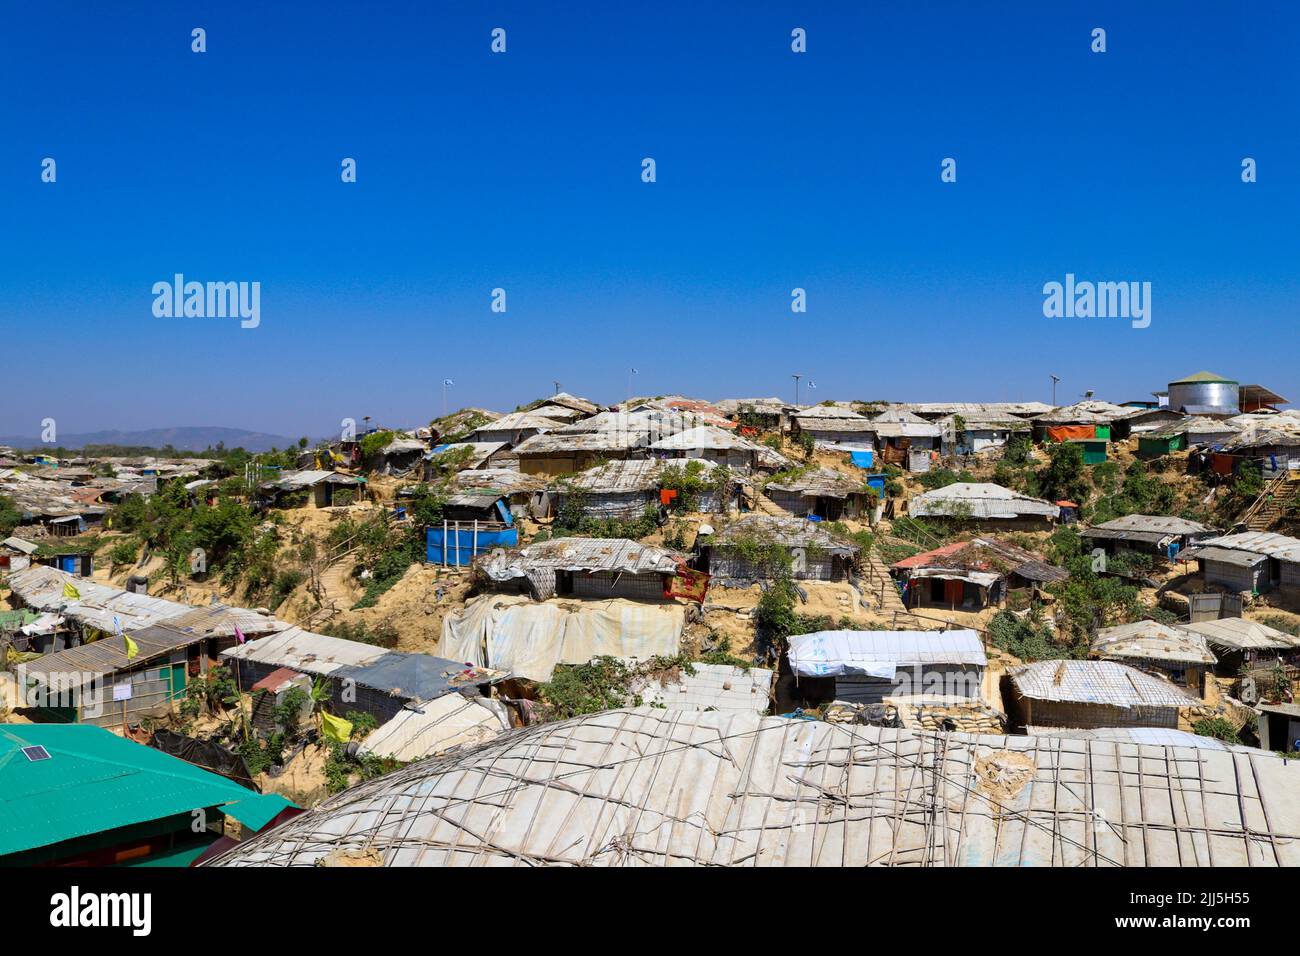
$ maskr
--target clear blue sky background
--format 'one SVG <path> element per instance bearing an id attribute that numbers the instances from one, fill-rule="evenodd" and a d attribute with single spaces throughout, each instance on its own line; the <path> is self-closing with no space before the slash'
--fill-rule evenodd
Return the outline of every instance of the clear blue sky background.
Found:
<path id="1" fill-rule="evenodd" d="M 35 434 L 50 415 L 63 432 L 212 423 L 297 435 L 329 433 L 343 416 L 410 424 L 440 412 L 442 379 L 455 379 L 451 403 L 506 410 L 550 391 L 552 381 L 606 403 L 622 399 L 632 365 L 638 394 L 789 395 L 793 371 L 817 380 L 816 399 L 1047 400 L 1054 371 L 1063 402 L 1090 388 L 1115 401 L 1136 398 L 1203 367 L 1300 397 L 1297 333 L 1300 251 L 1300 17 L 1295 3 L 655 3 L 651 4 L 223 3 L 18 4 L 0 7 L 0 375 L 0 433 Z M 1083 278 L 1153 282 L 1153 325 L 1140 331 L 1121 320 L 1043 318 L 1041 285 L 1069 271 Z M 243 331 L 235 320 L 154 318 L 150 286 L 179 272 L 198 280 L 260 280 L 262 327 Z M 341 157 L 357 158 L 359 183 L 340 183 Z M 490 54 L 489 31 L 508 29 L 508 54 Z M 789 51 L 792 27 L 808 29 L 808 54 Z M 1260 182 L 1240 182 L 1242 157 L 1258 159 Z M 1089 52 L 1092 27 L 1108 29 L 1108 53 Z M 58 184 L 40 183 L 40 160 L 57 158 Z M 490 289 L 508 289 L 509 312 L 490 312 Z M 958 183 L 940 183 L 940 160 L 958 159 Z M 190 53 L 192 27 L 207 28 L 208 53 Z M 794 286 L 808 289 L 808 313 L 789 311 Z M 658 160 L 658 183 L 639 181 L 644 156 Z"/>

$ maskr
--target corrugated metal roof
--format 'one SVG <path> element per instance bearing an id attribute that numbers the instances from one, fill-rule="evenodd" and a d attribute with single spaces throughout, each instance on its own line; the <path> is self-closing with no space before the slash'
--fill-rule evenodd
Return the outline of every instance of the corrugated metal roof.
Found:
<path id="1" fill-rule="evenodd" d="M 930 403 L 905 403 L 898 406 L 922 415 L 929 415 L 937 417 L 958 414 L 968 419 L 997 419 L 1007 416 L 1030 416 L 1042 414 L 1052 410 L 1053 406 L 1040 402 L 995 402 L 983 403 L 961 402 L 934 402 Z"/>
<path id="2" fill-rule="evenodd" d="M 989 663 L 979 636 L 974 630 L 956 630 L 936 632 L 918 631 L 871 631 L 833 630 L 791 636 L 788 657 L 791 668 L 800 675 L 814 677 L 874 673 L 873 665 L 884 664 L 900 667 L 941 664 L 985 666 Z"/>
<path id="3" fill-rule="evenodd" d="M 1185 560 L 1196 559 L 1203 562 L 1216 562 L 1241 567 L 1250 567 L 1266 560 L 1266 556 L 1246 551 L 1240 551 L 1224 548 L 1205 546 L 1194 546 L 1179 553 L 1179 560 Z"/>
<path id="4" fill-rule="evenodd" d="M 547 404 L 551 404 L 575 410 L 585 414 L 594 414 L 600 410 L 600 406 L 584 398 L 565 392 L 559 392 L 544 400 Z"/>
<path id="5" fill-rule="evenodd" d="M 798 475 L 790 480 L 774 480 L 767 483 L 766 488 L 801 494 L 812 497 L 832 497 L 842 499 L 852 494 L 867 492 L 863 478 L 851 476 L 827 467 L 822 467 Z"/>
<path id="6" fill-rule="evenodd" d="M 1036 423 L 1046 425 L 1055 424 L 1084 423 L 1105 424 L 1125 417 L 1132 412 L 1130 408 L 1099 400 L 1086 400 L 1067 406 L 1060 407 L 1046 413 L 1037 416 L 1032 420 Z"/>
<path id="7" fill-rule="evenodd" d="M 518 455 L 542 455 L 560 452 L 581 451 L 620 451 L 647 446 L 649 439 L 649 431 L 627 431 L 611 429 L 576 433 L 556 432 L 534 435 L 514 447 Z"/>
<path id="8" fill-rule="evenodd" d="M 685 561 L 685 556 L 676 551 L 644 544 L 628 539 L 607 539 L 568 537 L 535 542 L 521 549 L 493 551 L 476 562 L 488 576 L 498 582 L 526 576 L 529 571 L 544 569 L 576 571 L 618 571 L 635 574 L 645 573 L 676 574 L 678 566 Z"/>
<path id="9" fill-rule="evenodd" d="M 831 554 L 845 556 L 859 553 L 861 549 L 856 543 L 839 537 L 824 529 L 821 522 L 812 522 L 802 518 L 755 514 L 746 514 L 731 522 L 713 537 L 712 545 L 724 546 L 755 538 L 788 547 L 800 547 L 820 549 Z M 699 544 L 710 543 L 702 539 Z"/>
<path id="10" fill-rule="evenodd" d="M 649 447 L 653 450 L 735 450 L 755 452 L 760 446 L 738 435 L 720 428 L 705 425 L 691 428 L 653 442 Z"/>
<path id="11" fill-rule="evenodd" d="M 944 734 L 720 712 L 676 712 L 642 708 L 609 711 L 509 732 L 488 744 L 412 765 L 354 787 L 300 816 L 234 847 L 209 866 L 312 866 L 341 851 L 373 851 L 384 866 L 827 866 L 839 869 L 866 866 L 1300 866 L 1299 763 L 1259 754 L 1061 738 Z"/>
<path id="12" fill-rule="evenodd" d="M 1106 628 L 1099 629 L 1091 647 L 1093 652 L 1105 658 L 1151 660 L 1178 663 L 1213 664 L 1217 660 L 1207 647 L 1203 636 L 1180 628 L 1171 627 L 1152 620 L 1145 620 Z"/>
<path id="13" fill-rule="evenodd" d="M 453 484 L 460 489 L 467 491 L 477 490 L 498 492 L 504 494 L 515 494 L 545 490 L 549 480 L 544 476 L 533 475 L 502 468 L 490 469 L 468 469 L 458 472 L 453 478 Z"/>
<path id="14" fill-rule="evenodd" d="M 1094 526 L 1088 530 L 1131 531 L 1178 535 L 1209 533 L 1217 530 L 1198 522 L 1171 516 L 1133 514 L 1111 520 Z"/>
<path id="15" fill-rule="evenodd" d="M 0 725 L 0 837 L 0 855 L 29 850 L 141 823 L 215 806 L 231 816 L 269 819 L 289 804 L 281 795 L 263 795 L 157 750 L 117 736 L 101 728 L 85 724 L 49 725 Z M 51 758 L 32 762 L 22 754 L 23 746 L 43 746 Z"/>
<path id="16" fill-rule="evenodd" d="M 793 415 L 801 424 L 808 419 L 819 419 L 866 422 L 870 419 L 848 408 L 832 404 L 810 406 L 797 412 Z"/>
<path id="17" fill-rule="evenodd" d="M 501 671 L 480 667 L 427 654 L 388 651 L 375 659 L 359 665 L 344 665 L 331 672 L 332 679 L 353 680 L 357 685 L 384 691 L 392 695 L 416 702 L 426 702 L 466 687 L 473 688 L 483 684 L 494 683 L 509 675 Z"/>
<path id="18" fill-rule="evenodd" d="M 1300 638 L 1255 621 L 1243 618 L 1225 618 L 1179 625 L 1185 629 L 1202 635 L 1209 644 L 1231 650 L 1257 649 L 1264 650 L 1290 650 L 1300 646 Z"/>
<path id="19" fill-rule="evenodd" d="M 1061 702 L 1101 704 L 1122 707 L 1188 707 L 1196 702 L 1173 684 L 1117 662 L 1101 660 L 1047 660 L 1018 667 L 1009 672 L 1010 679 L 1018 692 L 1026 698 Z"/>
<path id="20" fill-rule="evenodd" d="M 468 465 L 475 466 L 481 464 L 497 452 L 507 447 L 505 442 L 458 442 L 445 445 L 436 446 L 424 455 L 425 459 L 433 461 L 444 454 L 453 453 L 466 448 L 470 450 Z"/>
<path id="21" fill-rule="evenodd" d="M 222 658 L 254 661 L 317 675 L 329 675 L 344 667 L 368 664 L 388 653 L 381 647 L 313 633 L 293 626 L 277 634 L 230 648 L 222 653 Z"/>
<path id="22" fill-rule="evenodd" d="M 1042 556 L 994 538 L 977 537 L 967 541 L 959 541 L 895 562 L 890 568 L 902 570 L 923 569 L 956 569 L 986 571 L 995 571 L 1000 575 L 1015 573 L 1029 580 L 1049 583 L 1068 579 L 1069 575 L 1065 570 L 1048 564 Z"/>
<path id="23" fill-rule="evenodd" d="M 1281 561 L 1300 562 L 1300 539 L 1270 532 L 1244 532 L 1204 540 L 1201 544 L 1207 548 L 1236 550 L 1253 554 L 1264 555 Z"/>
<path id="24" fill-rule="evenodd" d="M 1051 518 L 1059 515 L 1059 507 L 1049 502 L 1022 494 L 993 483 L 974 483 L 959 482 L 914 496 L 908 503 L 908 514 L 915 516 L 947 516 L 967 513 L 974 518 L 1011 518 L 1027 515 L 1037 515 Z"/>
<path id="25" fill-rule="evenodd" d="M 529 411 L 521 411 L 507 414 L 493 421 L 480 426 L 475 429 L 475 433 L 483 432 L 514 431 L 534 429 L 543 432 L 565 427 L 567 422 L 545 417 L 544 415 Z"/>
<path id="26" fill-rule="evenodd" d="M 633 460 L 615 460 L 567 477 L 556 486 L 562 489 L 566 486 L 595 493 L 620 494 L 654 491 L 659 487 L 663 470 L 667 467 L 681 467 L 681 462 L 657 459 L 637 459 Z M 705 459 L 696 459 L 701 472 L 717 468 L 716 462 Z"/>
<path id="27" fill-rule="evenodd" d="M 230 648 L 222 652 L 223 659 L 252 661 L 334 679 L 353 680 L 357 685 L 380 690 L 413 701 L 431 700 L 462 687 L 494 682 L 506 676 L 503 672 L 477 667 L 427 654 L 392 651 L 372 645 L 313 633 L 294 627 L 281 633 Z"/>
<path id="28" fill-rule="evenodd" d="M 12 536 L 3 540 L 0 544 L 12 550 L 28 555 L 34 554 L 40 547 L 33 543 L 17 537 Z"/>
<path id="29" fill-rule="evenodd" d="M 279 478 L 262 484 L 263 488 L 271 487 L 283 490 L 297 490 L 313 486 L 322 482 L 347 485 L 362 484 L 361 479 L 354 477 L 340 474 L 333 471 L 310 469 L 312 470 L 289 471 L 283 472 Z"/>
<path id="30" fill-rule="evenodd" d="M 92 642 L 45 655 L 21 666 L 23 677 L 48 685 L 65 686 L 79 686 L 95 678 L 143 666 L 160 656 L 169 654 L 173 651 L 207 639 L 205 635 L 179 630 L 163 625 L 153 625 L 130 631 L 129 635 L 139 649 L 135 657 L 128 659 L 124 639 L 111 634 Z"/>

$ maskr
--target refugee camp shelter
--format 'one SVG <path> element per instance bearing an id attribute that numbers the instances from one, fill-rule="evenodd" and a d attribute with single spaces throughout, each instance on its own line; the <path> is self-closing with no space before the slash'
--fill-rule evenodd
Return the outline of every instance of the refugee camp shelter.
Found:
<path id="1" fill-rule="evenodd" d="M 1131 409 L 1128 415 L 1119 420 L 1126 425 L 1129 437 L 1141 437 L 1165 428 L 1184 419 L 1183 413 L 1167 407 L 1153 406 L 1142 406 Z"/>
<path id="2" fill-rule="evenodd" d="M 846 518 L 858 518 L 868 512 L 870 503 L 875 499 L 864 480 L 827 467 L 823 467 L 803 472 L 797 472 L 791 477 L 775 477 L 764 485 L 764 493 L 782 509 L 798 517 L 814 516 L 826 520 L 836 521 Z"/>
<path id="3" fill-rule="evenodd" d="M 579 432 L 557 431 L 533 436 L 515 447 L 521 473 L 530 474 L 563 475 L 586 470 L 607 459 L 647 458 L 648 432 L 609 429 Z"/>
<path id="4" fill-rule="evenodd" d="M 311 866 L 369 853 L 383 866 L 741 866 L 752 867 L 971 866 L 1099 867 L 1288 866 L 1300 865 L 1300 844 L 1288 837 L 1300 831 L 1300 764 L 1263 754 L 1082 739 L 946 734 L 729 712 L 686 713 L 640 708 L 608 711 L 522 729 L 442 759 L 421 761 L 351 789 L 210 862 L 220 866 Z"/>
<path id="5" fill-rule="evenodd" d="M 508 710 L 500 701 L 490 698 L 464 696 L 453 692 L 425 703 L 409 705 L 388 721 L 369 733 L 360 744 L 360 753 L 401 761 L 405 763 L 441 755 L 456 747 L 477 745 L 487 742 L 510 728 Z"/>
<path id="6" fill-rule="evenodd" d="M 501 672 L 427 654 L 396 651 L 369 644 L 308 632 L 296 626 L 261 640 L 231 647 L 222 653 L 222 661 L 231 669 L 241 690 L 248 690 L 282 668 L 325 679 L 330 695 L 326 707 L 339 716 L 351 710 L 372 714 L 380 723 L 393 719 L 405 706 L 431 701 L 448 693 L 463 692 L 483 694 L 488 686 L 509 676 Z"/>
<path id="7" fill-rule="evenodd" d="M 1187 629 L 1162 624 L 1152 619 L 1099 629 L 1091 645 L 1091 654 L 1099 659 L 1117 661 L 1160 676 L 1198 696 L 1203 694 L 1206 673 L 1212 670 L 1216 660 L 1203 635 Z"/>
<path id="8" fill-rule="evenodd" d="M 534 602 L 524 595 L 489 594 L 470 599 L 462 611 L 444 617 L 438 653 L 447 657 L 504 672 L 532 681 L 549 681 L 557 664 L 584 664 L 600 656 L 642 660 L 677 656 L 685 621 L 685 606 L 677 603 L 652 603 L 624 599 Z"/>
<path id="9" fill-rule="evenodd" d="M 1179 625 L 1184 629 L 1201 635 L 1215 654 L 1224 673 L 1235 674 L 1243 667 L 1250 667 L 1268 660 L 1280 660 L 1293 661 L 1300 656 L 1300 638 L 1256 621 L 1239 617 L 1228 617 Z"/>
<path id="10" fill-rule="evenodd" d="M 769 549 L 777 549 L 786 555 L 792 577 L 797 580 L 837 581 L 846 579 L 857 566 L 861 549 L 856 543 L 827 531 L 818 522 L 758 514 L 748 514 L 734 520 L 718 533 L 696 539 L 702 565 L 715 583 L 731 586 L 745 587 L 771 578 L 776 570 L 769 562 Z"/>
<path id="11" fill-rule="evenodd" d="M 1032 419 L 1033 440 L 1037 442 L 1061 442 L 1073 439 L 1083 439 L 1108 441 L 1127 437 L 1127 421 L 1133 410 L 1127 407 L 1099 400 L 1087 399 L 1068 406 L 1059 407 Z"/>
<path id="12" fill-rule="evenodd" d="M 900 560 L 890 567 L 895 577 L 905 584 L 904 601 L 907 606 L 973 610 L 994 606 L 1004 606 L 1012 592 L 1032 593 L 1034 589 L 1068 579 L 1068 572 L 1049 564 L 1042 556 L 994 538 L 977 537 L 969 540 L 956 542 Z"/>
<path id="13" fill-rule="evenodd" d="M 978 454 L 1005 447 L 1014 435 L 1020 434 L 1028 439 L 1032 427 L 1023 420 L 1009 416 L 1001 417 L 968 417 L 955 413 L 939 419 L 935 424 L 941 429 L 941 440 L 940 449 L 945 456 Z"/>
<path id="14" fill-rule="evenodd" d="M 315 707 L 310 695 L 313 685 L 312 676 L 287 668 L 279 668 L 251 685 L 250 691 L 251 701 L 249 711 L 249 722 L 256 733 L 264 738 L 287 731 L 286 723 L 294 718 L 284 718 L 282 708 L 289 703 L 291 694 L 296 691 L 301 694 L 300 706 L 295 718 L 300 722 L 308 718 Z"/>
<path id="15" fill-rule="evenodd" d="M 875 427 L 871 420 L 851 410 L 832 405 L 817 405 L 794 413 L 792 420 L 793 428 L 796 432 L 809 434 L 818 444 L 834 446 L 842 444 L 867 449 L 873 448 Z"/>
<path id="16" fill-rule="evenodd" d="M 629 692 L 644 705 L 663 708 L 668 711 L 736 711 L 762 714 L 767 712 L 771 703 L 776 672 L 765 668 L 694 662 L 685 667 L 673 667 L 673 673 L 653 673 L 634 679 L 629 685 Z"/>
<path id="17" fill-rule="evenodd" d="M 512 447 L 533 436 L 546 433 L 563 427 L 570 423 L 564 420 L 549 418 L 536 412 L 523 411 L 508 414 L 479 427 L 467 436 L 467 440 L 475 442 L 500 442 Z"/>
<path id="18" fill-rule="evenodd" d="M 6 724 L 0 727 L 0 866 L 186 866 L 220 838 L 227 815 L 253 833 L 288 816 L 294 805 L 277 794 L 261 794 L 177 758 L 96 727 L 77 725 Z"/>
<path id="19" fill-rule="evenodd" d="M 1048 727 L 1078 728 L 1142 726 L 1177 728 L 1179 708 L 1196 706 L 1198 701 L 1168 681 L 1115 661 L 1103 660 L 1047 660 L 1021 666 L 1009 671 L 1009 679 L 1021 724 Z"/>
<path id="20" fill-rule="evenodd" d="M 457 461 L 466 469 L 500 468 L 515 460 L 513 451 L 504 442 L 464 442 L 436 445 L 425 454 L 425 478 L 431 479 L 439 474 L 449 462 Z"/>
<path id="21" fill-rule="evenodd" d="M 584 398 L 562 391 L 542 400 L 542 404 L 530 410 L 536 413 L 554 406 L 571 411 L 581 416 L 589 416 L 594 415 L 601 411 L 601 406 Z"/>
<path id="22" fill-rule="evenodd" d="M 874 447 L 882 462 L 896 465 L 912 472 L 921 473 L 928 471 L 933 455 L 941 448 L 942 428 L 907 410 L 895 407 L 886 410 L 870 420 Z"/>
<path id="23" fill-rule="evenodd" d="M 766 398 L 730 399 L 719 400 L 713 404 L 719 411 L 733 419 L 742 428 L 749 427 L 759 430 L 780 431 L 789 427 L 791 416 L 799 409 L 776 397 Z"/>
<path id="24" fill-rule="evenodd" d="M 649 511 L 657 514 L 662 507 L 692 505 L 687 509 L 708 513 L 720 513 L 730 510 L 734 504 L 736 485 L 728 470 L 720 471 L 713 461 L 705 459 L 674 461 L 642 459 L 610 461 L 560 480 L 550 488 L 557 515 L 565 510 L 576 511 L 581 517 L 599 519 L 634 520 L 641 518 Z M 704 487 L 687 502 L 675 489 L 665 496 L 665 479 L 678 487 L 689 476 Z"/>
<path id="25" fill-rule="evenodd" d="M 1143 460 L 1151 460 L 1163 457 L 1188 448 L 1188 429 L 1181 416 L 1176 420 L 1140 434 L 1138 442 L 1137 457 Z"/>
<path id="26" fill-rule="evenodd" d="M 656 458 L 704 460 L 736 470 L 752 470 L 758 467 L 762 448 L 755 443 L 735 433 L 713 426 L 703 425 L 661 438 L 649 445 L 650 453 Z"/>
<path id="27" fill-rule="evenodd" d="M 1292 702 L 1266 702 L 1255 706 L 1259 714 L 1257 730 L 1261 746 L 1265 749 L 1290 754 L 1300 750 L 1300 704 Z"/>
<path id="28" fill-rule="evenodd" d="M 448 566 L 469 566 L 478 555 L 502 547 L 515 547 L 518 543 L 518 532 L 514 515 L 506 496 L 494 490 L 466 490 L 451 493 L 443 502 L 443 519 L 441 523 L 428 526 L 425 530 L 427 563 Z"/>
<path id="29" fill-rule="evenodd" d="M 278 479 L 258 485 L 258 496 L 263 503 L 278 506 L 293 506 L 305 504 L 320 508 L 354 502 L 364 491 L 365 479 L 341 474 L 333 471 L 312 469 L 308 470 L 282 472 Z"/>
<path id="30" fill-rule="evenodd" d="M 1281 473 L 1297 474 L 1300 470 L 1300 422 L 1289 420 L 1284 423 L 1279 421 L 1277 427 L 1255 427 L 1222 440 L 1221 451 L 1226 454 L 1258 464 L 1266 480 Z M 1279 414 L 1275 419 L 1283 419 Z"/>
<path id="31" fill-rule="evenodd" d="M 974 630 L 926 631 L 877 631 L 833 630 L 790 636 L 787 658 L 805 699 L 835 700 L 861 704 L 876 704 L 888 697 L 922 695 L 979 699 L 987 657 L 978 634 Z"/>
<path id="32" fill-rule="evenodd" d="M 143 717 L 160 717 L 172 712 L 191 681 L 204 677 L 220 662 L 221 651 L 238 643 L 235 630 L 242 622 L 250 639 L 287 628 L 286 623 L 242 609 L 212 604 L 139 627 L 125 627 L 125 636 L 115 634 L 110 621 L 95 621 L 104 627 L 87 627 L 87 634 L 102 635 L 16 666 L 14 672 L 40 717 L 47 721 L 91 723 L 103 727 L 122 727 L 139 722 Z M 133 654 L 127 647 L 126 636 L 136 645 Z M 75 613 L 70 607 L 63 614 Z"/>
<path id="33" fill-rule="evenodd" d="M 1042 402 L 931 402 L 927 403 L 905 403 L 895 406 L 911 412 L 929 421 L 935 421 L 956 415 L 971 421 L 1003 419 L 1015 419 L 1023 422 L 1053 410 L 1053 406 Z"/>
<path id="34" fill-rule="evenodd" d="M 1204 539 L 1183 553 L 1184 559 L 1198 559 L 1205 583 L 1221 585 L 1231 591 L 1261 593 L 1275 590 L 1284 601 L 1300 601 L 1300 539 L 1269 532 L 1245 532 Z"/>
<path id="35" fill-rule="evenodd" d="M 1217 535 L 1218 531 L 1196 521 L 1169 516 L 1132 514 L 1081 530 L 1080 535 L 1091 543 L 1091 547 L 1100 547 L 1108 554 L 1129 551 L 1154 555 L 1171 561 L 1183 550 L 1191 545 Z"/>
<path id="36" fill-rule="evenodd" d="M 404 474 L 421 465 L 423 457 L 428 450 L 427 443 L 415 437 L 397 436 L 380 451 L 381 464 L 380 471 L 385 474 Z"/>
<path id="37" fill-rule="evenodd" d="M 516 470 L 503 468 L 466 469 L 456 473 L 452 480 L 453 487 L 462 492 L 477 493 L 491 492 L 506 498 L 513 514 L 518 518 L 530 513 L 540 518 L 550 515 L 550 499 L 546 492 L 548 482 L 545 476 L 525 474 Z"/>
<path id="38" fill-rule="evenodd" d="M 1031 497 L 993 483 L 958 482 L 913 496 L 908 505 L 908 513 L 915 517 L 973 520 L 985 527 L 1004 527 L 1016 530 L 1027 529 L 1047 529 L 1059 515 L 1059 507 L 1051 502 Z"/>
<path id="39" fill-rule="evenodd" d="M 42 620 L 23 628 L 28 643 L 15 645 L 20 649 L 47 653 L 78 645 L 102 634 L 114 634 L 119 628 L 129 633 L 156 623 L 166 622 L 179 629 L 187 629 L 206 637 L 233 638 L 236 626 L 249 638 L 280 630 L 287 625 L 270 616 L 251 610 L 216 604 L 200 608 L 102 584 L 55 569 L 38 565 L 10 575 L 6 582 L 11 589 L 10 601 L 18 606 L 42 612 Z"/>
<path id="40" fill-rule="evenodd" d="M 475 566 L 489 581 L 524 587 L 539 600 L 557 596 L 603 599 L 618 597 L 643 600 L 663 600 L 675 596 L 676 577 L 687 572 L 685 556 L 673 550 L 642 544 L 633 540 L 568 537 L 534 542 L 521 549 L 500 549 L 482 557 Z"/>
<path id="41" fill-rule="evenodd" d="M 0 542 L 0 572 L 10 572 L 22 570 L 30 566 L 32 558 L 39 549 L 39 545 L 13 535 Z"/>

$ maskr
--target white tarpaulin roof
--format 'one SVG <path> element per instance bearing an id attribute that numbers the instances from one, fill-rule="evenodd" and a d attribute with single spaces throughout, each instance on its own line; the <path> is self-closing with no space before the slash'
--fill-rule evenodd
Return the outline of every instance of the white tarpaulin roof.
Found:
<path id="1" fill-rule="evenodd" d="M 503 704 L 487 698 L 474 698 L 455 693 L 450 693 L 418 705 L 409 705 L 366 737 L 359 748 L 361 752 L 408 762 L 442 754 L 455 747 L 467 744 L 473 745 L 486 742 L 510 727 Z"/>
<path id="2" fill-rule="evenodd" d="M 382 866 L 719 866 L 754 867 L 969 866 L 1097 867 L 1300 866 L 1300 763 L 1256 753 L 1057 737 L 944 734 L 733 713 L 640 709 L 607 711 L 515 730 L 483 745 L 410 765 L 346 790 L 307 812 L 238 844 L 206 866 L 313 866 L 352 852 L 371 853 Z"/>
<path id="3" fill-rule="evenodd" d="M 555 601 L 535 602 L 524 596 L 488 594 L 468 602 L 462 613 L 445 618 L 437 653 L 442 657 L 511 672 L 514 676 L 548 682 L 557 663 L 580 664 L 599 656 L 646 658 L 677 655 L 685 619 L 684 606 L 675 604 L 649 604 L 619 599 L 577 602 Z"/>
<path id="4" fill-rule="evenodd" d="M 662 707 L 670 711 L 685 710 L 745 711 L 762 714 L 768 710 L 774 671 L 755 667 L 747 669 L 732 665 L 696 663 L 690 665 L 694 673 L 690 675 L 684 671 L 674 680 L 662 681 L 653 674 L 633 682 L 629 689 L 639 696 L 642 704 Z"/>
<path id="5" fill-rule="evenodd" d="M 938 632 L 912 631 L 866 631 L 838 630 L 791 636 L 788 657 L 792 669 L 800 675 L 814 677 L 857 675 L 893 679 L 896 668 L 922 664 L 987 665 L 987 658 L 978 634 L 972 630 L 957 630 Z"/>

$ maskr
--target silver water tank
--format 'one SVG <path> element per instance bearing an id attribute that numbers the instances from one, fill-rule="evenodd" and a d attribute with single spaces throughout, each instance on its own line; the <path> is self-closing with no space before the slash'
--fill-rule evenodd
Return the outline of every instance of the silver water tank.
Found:
<path id="1" fill-rule="evenodd" d="M 1191 407 L 1210 407 L 1227 410 L 1235 413 L 1239 407 L 1239 383 L 1208 372 L 1200 372 L 1181 380 L 1168 383 L 1168 406 L 1175 410 Z"/>

